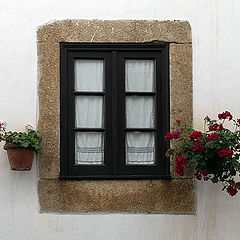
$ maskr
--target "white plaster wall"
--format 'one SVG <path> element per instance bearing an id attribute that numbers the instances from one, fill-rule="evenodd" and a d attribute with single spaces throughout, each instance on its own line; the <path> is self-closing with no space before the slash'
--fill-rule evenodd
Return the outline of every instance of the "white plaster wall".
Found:
<path id="1" fill-rule="evenodd" d="M 37 117 L 37 66 L 36 33 L 37 27 L 51 20 L 71 18 L 86 19 L 153 19 L 166 20 L 181 19 L 188 20 L 192 26 L 193 40 L 194 115 L 194 126 L 200 128 L 204 127 L 201 120 L 206 115 L 214 116 L 219 112 L 228 109 L 236 116 L 240 116 L 239 102 L 240 74 L 240 26 L 240 2 L 236 0 L 96 0 L 79 0 L 54 0 L 50 1 L 44 0 L 35 1 L 31 0 L 0 0 L 0 119 L 7 120 L 9 129 L 22 130 L 25 123 L 30 122 L 36 125 Z M 188 215 L 69 215 L 39 214 L 37 191 L 38 172 L 35 161 L 31 172 L 10 172 L 5 152 L 0 149 L 0 240 L 26 240 L 30 239 L 43 240 L 59 240 L 68 239 L 93 240 L 97 239 L 102 240 L 108 239 L 121 240 L 197 240 L 235 240 L 240 239 L 240 195 L 232 198 L 221 192 L 221 186 L 208 183 L 197 183 L 197 214 L 193 216 Z"/>

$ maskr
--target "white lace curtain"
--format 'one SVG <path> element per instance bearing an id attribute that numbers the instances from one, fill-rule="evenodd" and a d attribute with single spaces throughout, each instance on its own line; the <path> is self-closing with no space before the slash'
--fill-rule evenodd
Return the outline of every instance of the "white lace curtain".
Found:
<path id="1" fill-rule="evenodd" d="M 143 92 L 151 92 L 155 91 L 155 81 L 154 60 L 126 60 L 125 65 L 125 81 L 126 91 Z M 154 133 L 146 132 L 128 132 L 126 135 L 125 145 L 126 153 L 126 164 L 155 164 L 155 138 Z M 154 97 L 150 96 L 126 96 L 126 126 L 129 128 L 154 128 L 155 124 L 154 119 L 155 121 L 155 106 Z"/>
<path id="2" fill-rule="evenodd" d="M 103 110 L 104 102 L 104 97 L 100 96 L 75 96 L 75 126 L 81 128 L 100 128 L 104 127 L 104 108 Z M 75 136 L 75 160 L 76 164 L 104 164 L 104 133 L 94 132 L 78 132 Z M 103 60 L 88 60 L 82 59 L 75 61 L 75 91 L 104 91 L 104 65 Z"/>
<path id="3" fill-rule="evenodd" d="M 125 81 L 126 91 L 143 92 L 151 92 L 155 90 L 155 81 L 154 60 L 126 60 L 125 67 Z M 148 132 L 127 132 L 125 142 L 126 150 L 126 164 L 155 164 L 155 138 L 154 133 Z M 126 126 L 130 128 L 153 128 L 155 125 L 155 104 L 154 97 L 150 96 L 128 96 L 126 99 Z M 75 140 L 75 153 L 76 164 L 103 164 L 104 158 L 104 133 L 90 132 L 82 132 L 80 133 L 76 133 Z M 75 124 L 76 127 L 91 128 L 99 128 L 104 127 L 104 97 L 100 96 L 75 96 L 76 113 Z M 75 60 L 75 91 L 104 91 L 104 65 L 103 60 Z"/>

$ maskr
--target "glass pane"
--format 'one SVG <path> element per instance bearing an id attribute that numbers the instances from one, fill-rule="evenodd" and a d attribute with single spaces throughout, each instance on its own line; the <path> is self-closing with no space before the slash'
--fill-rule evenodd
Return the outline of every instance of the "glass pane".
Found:
<path id="1" fill-rule="evenodd" d="M 92 59 L 86 60 L 82 59 L 80 60 L 75 60 L 74 66 L 75 70 L 75 90 L 78 91 L 103 91 L 104 89 L 103 83 L 104 75 L 104 69 L 103 64 L 104 66 L 103 60 L 90 60 Z"/>
<path id="2" fill-rule="evenodd" d="M 75 115 L 75 125 L 76 127 L 87 128 L 100 128 L 104 127 L 104 122 L 103 117 L 104 119 L 103 108 L 103 103 L 104 101 L 102 96 L 76 96 L 75 99 L 76 114 Z"/>
<path id="3" fill-rule="evenodd" d="M 154 97 L 150 96 L 127 96 L 126 99 L 126 113 L 127 127 L 132 128 L 153 128 L 154 126 L 155 107 L 154 106 Z"/>
<path id="4" fill-rule="evenodd" d="M 78 164 L 103 164 L 104 162 L 104 135 L 103 133 L 95 132 L 77 132 L 75 135 L 75 163 Z"/>
<path id="5" fill-rule="evenodd" d="M 125 65 L 125 79 L 126 91 L 147 92 L 151 92 L 155 90 L 155 81 L 154 64 L 154 60 L 126 60 Z"/>
<path id="6" fill-rule="evenodd" d="M 155 162 L 155 143 L 154 139 L 155 137 L 154 133 L 131 132 L 130 133 L 129 131 L 126 135 L 126 164 L 154 164 Z"/>

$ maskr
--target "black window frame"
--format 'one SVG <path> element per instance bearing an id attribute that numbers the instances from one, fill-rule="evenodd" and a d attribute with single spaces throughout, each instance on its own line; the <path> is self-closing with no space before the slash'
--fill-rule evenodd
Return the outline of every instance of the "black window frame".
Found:
<path id="1" fill-rule="evenodd" d="M 170 179 L 170 159 L 164 155 L 169 146 L 169 143 L 164 140 L 165 133 L 169 131 L 170 119 L 169 68 L 169 43 L 163 43 L 159 44 L 135 43 L 60 43 L 60 175 L 59 179 L 146 179 Z M 125 71 L 124 67 L 125 59 L 154 59 L 156 68 L 156 92 L 125 92 Z M 105 64 L 105 92 L 78 92 L 74 91 L 74 59 L 104 59 Z M 76 131 L 94 131 L 101 132 L 105 131 L 106 138 L 108 142 L 104 144 L 104 153 L 105 165 L 75 165 L 75 152 L 74 145 Z M 88 95 L 105 96 L 105 124 L 104 128 L 98 129 L 78 129 L 74 127 L 75 123 L 75 107 L 74 100 L 76 95 Z M 129 131 L 155 132 L 155 158 L 156 164 L 150 165 L 125 165 L 125 132 Z M 155 106 L 156 110 L 155 123 L 155 128 L 137 129 L 133 129 L 125 128 L 125 96 L 134 95 L 155 96 Z"/>

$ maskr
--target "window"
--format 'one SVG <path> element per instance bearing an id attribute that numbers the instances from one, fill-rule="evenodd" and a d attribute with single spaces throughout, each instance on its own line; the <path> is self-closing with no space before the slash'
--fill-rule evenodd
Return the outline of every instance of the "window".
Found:
<path id="1" fill-rule="evenodd" d="M 164 46 L 148 44 L 149 43 L 163 41 L 169 44 L 169 57 L 163 62 L 169 62 L 170 128 L 174 128 L 176 119 L 192 123 L 192 58 L 191 27 L 189 23 L 184 21 L 114 20 L 68 20 L 55 21 L 41 26 L 37 33 L 38 44 L 39 114 L 38 129 L 43 137 L 43 148 L 39 154 L 39 174 L 38 189 L 40 209 L 41 213 L 62 213 L 66 214 L 99 213 L 128 213 L 195 214 L 195 185 L 190 172 L 187 177 L 179 178 L 175 173 L 175 162 L 171 158 L 170 169 L 171 180 L 165 179 L 152 179 L 153 177 L 144 180 L 140 178 L 135 180 L 83 181 L 59 181 L 59 172 L 61 168 L 61 178 L 66 179 L 76 178 L 80 175 L 73 176 L 67 167 L 67 158 L 62 158 L 60 167 L 60 155 L 67 155 L 67 124 L 63 123 L 67 115 L 63 110 L 67 110 L 67 93 L 64 98 L 64 83 L 63 78 L 67 73 L 67 62 L 63 55 L 68 56 L 67 52 L 76 50 L 93 52 L 104 46 L 107 51 L 111 52 L 114 45 L 119 48 L 114 51 L 119 51 L 131 46 L 133 51 L 142 52 L 145 47 L 147 52 L 161 51 Z M 73 42 L 89 43 L 88 48 L 86 44 L 78 45 Z M 62 62 L 62 75 L 60 72 L 60 58 Z M 122 42 L 131 44 L 120 47 Z M 64 46 L 60 42 L 71 43 Z M 70 83 L 66 76 L 65 83 Z M 62 137 L 61 146 L 60 154 L 60 137 Z M 60 75 L 62 79 L 60 92 Z M 138 44 L 135 50 L 133 43 Z M 169 71 L 166 66 L 165 74 Z M 65 139 L 62 133 L 66 133 Z M 60 106 L 60 95 L 62 96 Z M 100 45 L 96 43 L 105 43 Z"/>
<path id="2" fill-rule="evenodd" d="M 168 147 L 163 138 L 169 127 L 168 44 L 79 44 L 61 43 L 61 50 L 61 178 L 80 179 L 151 178 L 169 178 L 169 159 L 164 155 Z"/>

